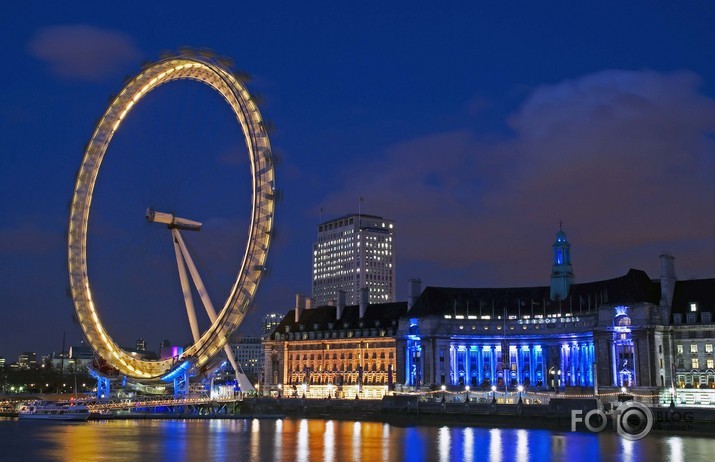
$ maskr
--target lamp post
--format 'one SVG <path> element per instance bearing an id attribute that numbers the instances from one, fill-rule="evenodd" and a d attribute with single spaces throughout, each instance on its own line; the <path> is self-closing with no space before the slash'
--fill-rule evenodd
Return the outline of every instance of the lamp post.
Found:
<path id="1" fill-rule="evenodd" d="M 468 384 L 466 387 L 465 385 L 466 397 L 466 401 L 468 404 L 470 400 L 469 397 L 470 386 Z"/>
<path id="2" fill-rule="evenodd" d="M 278 387 L 278 398 L 281 398 L 282 396 L 282 384 L 279 383 L 277 387 Z"/>
<path id="3" fill-rule="evenodd" d="M 496 402 L 496 386 L 493 385 L 491 388 L 492 394 L 492 403 L 495 404 Z"/>
<path id="4" fill-rule="evenodd" d="M 674 387 L 671 387 L 670 390 L 671 396 L 670 405 L 671 411 L 675 406 L 675 395 L 676 391 Z"/>
<path id="5" fill-rule="evenodd" d="M 445 403 L 445 394 L 446 386 L 444 385 L 441 386 L 442 394 L 442 403 Z"/>
<path id="6" fill-rule="evenodd" d="M 523 404 L 522 395 L 524 389 L 523 385 L 518 385 L 517 389 L 519 393 L 519 398 L 518 402 L 519 404 Z"/>
<path id="7" fill-rule="evenodd" d="M 306 384 L 302 384 L 301 387 L 303 391 L 303 397 L 305 400 L 306 396 L 307 386 Z"/>

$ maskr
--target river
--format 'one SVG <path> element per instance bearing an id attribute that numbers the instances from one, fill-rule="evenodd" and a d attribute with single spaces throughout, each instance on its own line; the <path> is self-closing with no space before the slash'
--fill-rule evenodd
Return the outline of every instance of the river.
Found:
<path id="1" fill-rule="evenodd" d="M 118 420 L 75 423 L 26 421 L 8 418 L 0 420 L 0 461 L 173 461 L 312 461 L 461 461 L 564 460 L 580 462 L 605 460 L 628 461 L 684 461 L 711 460 L 715 452 L 715 439 L 699 436 L 672 436 L 664 434 L 651 434 L 639 441 L 628 441 L 607 430 L 600 434 L 528 429 L 496 429 L 450 426 L 415 426 L 401 427 L 382 423 L 308 419 L 201 420 Z"/>

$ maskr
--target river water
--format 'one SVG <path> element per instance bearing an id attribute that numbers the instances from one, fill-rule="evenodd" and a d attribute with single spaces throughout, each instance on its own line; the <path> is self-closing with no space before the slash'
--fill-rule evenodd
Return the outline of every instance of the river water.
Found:
<path id="1" fill-rule="evenodd" d="M 400 427 L 382 423 L 308 419 L 198 420 L 121 420 L 74 423 L 26 421 L 0 418 L 0 461 L 223 461 L 368 461 L 491 461 L 564 460 L 579 462 L 607 460 L 626 461 L 653 461 L 660 460 L 683 461 L 713 460 L 715 453 L 715 439 L 699 436 L 671 436 L 664 434 L 652 434 L 639 441 L 628 441 L 607 430 L 601 433 L 559 432 L 546 430 L 496 429 L 453 426 L 416 426 Z"/>

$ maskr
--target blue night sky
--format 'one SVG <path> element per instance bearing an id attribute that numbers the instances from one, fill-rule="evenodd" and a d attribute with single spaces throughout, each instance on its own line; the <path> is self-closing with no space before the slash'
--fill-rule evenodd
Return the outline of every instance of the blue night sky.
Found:
<path id="1" fill-rule="evenodd" d="M 0 29 L 4 51 L 0 111 L 0 311 L 0 354 L 12 362 L 20 351 L 58 352 L 65 331 L 70 345 L 83 338 L 67 293 L 66 236 L 68 209 L 76 171 L 97 120 L 128 77 L 164 52 L 186 46 L 207 48 L 234 59 L 238 68 L 253 76 L 248 89 L 263 97 L 262 114 L 276 126 L 270 139 L 280 158 L 276 183 L 284 193 L 276 217 L 277 234 L 269 259 L 271 269 L 240 332 L 255 336 L 262 314 L 291 309 L 296 292 L 310 293 L 311 251 L 318 221 L 356 212 L 362 196 L 362 211 L 396 220 L 398 299 L 405 300 L 408 278 L 421 277 L 423 285 L 469 287 L 548 285 L 551 248 L 560 219 L 570 240 L 577 283 L 619 277 L 633 266 L 657 278 L 660 252 L 672 252 L 679 279 L 715 277 L 715 9 L 709 0 L 685 2 L 507 2 L 507 6 L 477 2 L 359 2 L 220 2 L 199 8 L 197 2 L 123 2 L 120 10 L 95 2 L 86 4 L 11 2 L 3 7 Z M 142 337 L 153 350 L 164 337 L 179 345 L 191 339 L 167 229 L 144 222 L 144 210 L 151 206 L 204 222 L 204 232 L 185 236 L 217 306 L 221 306 L 245 244 L 249 208 L 250 174 L 239 128 L 219 96 L 197 82 L 174 82 L 151 93 L 132 111 L 110 147 L 100 173 L 90 222 L 89 271 L 100 312 L 112 336 L 125 346 Z"/>

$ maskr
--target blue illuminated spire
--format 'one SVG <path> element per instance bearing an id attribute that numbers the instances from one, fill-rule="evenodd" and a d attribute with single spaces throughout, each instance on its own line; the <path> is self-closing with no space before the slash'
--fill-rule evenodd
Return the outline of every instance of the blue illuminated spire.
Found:
<path id="1" fill-rule="evenodd" d="M 556 235 L 556 239 L 553 245 L 553 257 L 551 277 L 550 298 L 553 300 L 564 300 L 568 295 L 570 287 L 574 280 L 574 272 L 571 264 L 570 251 L 570 246 L 562 227 L 562 221 L 559 224 L 559 230 Z"/>

